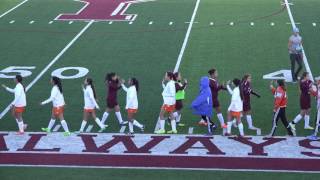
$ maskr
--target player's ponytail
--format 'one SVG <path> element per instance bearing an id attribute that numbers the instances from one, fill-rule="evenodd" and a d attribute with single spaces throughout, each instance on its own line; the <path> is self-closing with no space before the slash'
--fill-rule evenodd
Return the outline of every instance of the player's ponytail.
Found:
<path id="1" fill-rule="evenodd" d="M 139 90 L 139 82 L 136 78 L 132 77 L 134 78 L 131 78 L 132 86 L 133 84 L 136 88 L 137 93 Z"/>
<path id="2" fill-rule="evenodd" d="M 90 78 L 87 78 L 86 80 L 88 85 L 90 85 L 93 91 L 94 97 L 96 100 L 97 98 L 95 88 L 93 82 L 94 81 Z"/>
<path id="3" fill-rule="evenodd" d="M 21 75 L 16 75 L 15 80 L 16 78 L 16 81 L 22 85 L 24 90 L 25 91 L 26 91 L 24 85 L 23 86 L 22 81 L 23 79 Z"/>
<path id="4" fill-rule="evenodd" d="M 52 79 L 54 85 L 57 85 L 60 92 L 63 93 L 62 85 L 61 80 L 61 79 L 55 76 L 53 76 Z"/>

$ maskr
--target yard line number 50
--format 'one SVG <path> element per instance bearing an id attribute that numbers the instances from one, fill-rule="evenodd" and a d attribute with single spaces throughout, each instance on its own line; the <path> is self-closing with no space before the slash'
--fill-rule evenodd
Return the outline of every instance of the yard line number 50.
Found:
<path id="1" fill-rule="evenodd" d="M 51 74 L 53 76 L 54 76 L 58 77 L 62 79 L 74 79 L 83 77 L 87 75 L 89 71 L 87 68 L 81 67 L 65 67 L 54 70 Z M 34 66 L 10 66 L 0 71 L 0 78 L 4 78 L 7 79 L 11 78 L 15 78 L 16 75 L 20 75 L 23 77 L 27 77 L 32 75 L 31 69 L 32 70 L 36 69 L 36 67 Z"/>

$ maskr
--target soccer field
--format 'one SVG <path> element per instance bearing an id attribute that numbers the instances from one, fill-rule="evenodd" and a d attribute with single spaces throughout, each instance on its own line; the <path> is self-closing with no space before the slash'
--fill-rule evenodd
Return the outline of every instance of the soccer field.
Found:
<path id="1" fill-rule="evenodd" d="M 65 117 L 71 131 L 77 131 L 82 120 L 83 100 L 81 85 L 86 75 L 94 79 L 100 107 L 105 108 L 106 87 L 103 81 L 107 72 L 115 72 L 125 79 L 133 76 L 140 80 L 139 103 L 139 111 L 136 118 L 147 126 L 145 132 L 149 134 L 154 132 L 162 100 L 161 94 L 162 90 L 161 83 L 165 72 L 177 68 L 189 82 L 186 93 L 185 107 L 182 112 L 182 121 L 187 126 L 178 128 L 178 134 L 188 134 L 190 127 L 195 135 L 206 133 L 207 129 L 197 125 L 199 117 L 192 114 L 189 106 L 198 93 L 200 77 L 207 75 L 207 71 L 214 67 L 218 69 L 220 82 L 242 77 L 246 73 L 252 74 L 254 90 L 261 94 L 261 98 L 252 97 L 252 110 L 255 126 L 262 128 L 262 135 L 266 135 L 271 131 L 272 120 L 273 96 L 269 89 L 269 80 L 262 77 L 273 72 L 291 69 L 287 49 L 288 39 L 293 28 L 286 9 L 278 0 L 158 0 L 130 4 L 125 14 L 136 14 L 134 21 L 126 20 L 121 21 L 117 20 L 94 21 L 86 20 L 57 20 L 58 15 L 78 12 L 84 6 L 83 2 L 68 0 L 1 0 L 0 5 L 0 84 L 14 87 L 11 76 L 22 70 L 25 76 L 23 84 L 27 87 L 28 106 L 24 118 L 30 132 L 39 132 L 42 127 L 46 127 L 50 118 L 51 105 L 42 106 L 38 104 L 50 95 L 51 86 L 49 82 L 52 73 L 61 73 L 66 103 Z M 39 178 L 56 179 L 53 177 L 76 179 L 108 177 L 114 179 L 123 179 L 131 177 L 138 179 L 207 179 L 215 177 L 222 179 L 245 178 L 258 178 L 307 179 L 316 178 L 314 174 L 302 174 L 214 171 L 145 170 L 109 169 L 90 169 L 28 168 L 2 167 L 0 171 L 0 179 L 33 179 L 39 172 Z M 320 42 L 320 0 L 294 0 L 291 9 L 296 24 L 300 29 L 308 65 L 314 77 L 320 76 L 319 56 Z M 13 97 L 3 89 L 0 89 L 0 131 L 16 131 L 17 126 L 7 108 Z M 292 120 L 299 113 L 299 92 L 297 84 L 288 82 L 288 95 L 289 99 L 287 111 L 288 120 Z M 231 96 L 225 91 L 219 94 L 222 111 L 225 118 Z M 108 120 L 107 133 L 119 133 L 120 127 L 113 113 Z M 119 102 L 122 114 L 125 120 L 125 94 L 122 90 L 119 94 Z M 298 136 L 310 135 L 312 131 L 303 129 L 303 122 L 297 125 Z M 286 132 L 280 123 L 276 134 L 283 137 Z M 245 135 L 256 135 L 255 131 L 248 130 L 244 119 Z M 314 127 L 315 104 L 314 103 L 310 121 Z M 93 128 L 91 132 L 97 132 L 98 128 L 92 120 Z M 98 112 L 99 117 L 103 115 L 103 110 Z M 219 121 L 214 114 L 214 123 Z M 221 134 L 219 127 L 215 134 Z M 179 57 L 182 62 L 178 65 Z"/>

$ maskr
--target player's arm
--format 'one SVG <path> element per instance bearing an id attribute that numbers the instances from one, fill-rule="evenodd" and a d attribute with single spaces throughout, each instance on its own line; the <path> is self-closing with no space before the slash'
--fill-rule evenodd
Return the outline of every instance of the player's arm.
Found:
<path id="1" fill-rule="evenodd" d="M 15 97 L 12 103 L 12 105 L 16 104 L 18 100 L 19 100 L 22 95 L 23 91 L 22 93 L 23 89 L 18 88 L 14 90 L 14 95 Z"/>
<path id="2" fill-rule="evenodd" d="M 58 92 L 56 91 L 59 91 L 55 88 L 53 89 L 52 90 L 49 98 L 41 102 L 41 105 L 44 105 L 49 103 L 53 101 L 53 99 L 57 96 Z"/>
<path id="3" fill-rule="evenodd" d="M 230 81 L 228 81 L 227 85 L 227 89 L 230 95 L 234 94 L 233 93 L 233 91 L 230 86 Z"/>
<path id="4" fill-rule="evenodd" d="M 254 95 L 259 98 L 261 97 L 258 93 L 252 90 L 251 91 L 250 93 Z"/>

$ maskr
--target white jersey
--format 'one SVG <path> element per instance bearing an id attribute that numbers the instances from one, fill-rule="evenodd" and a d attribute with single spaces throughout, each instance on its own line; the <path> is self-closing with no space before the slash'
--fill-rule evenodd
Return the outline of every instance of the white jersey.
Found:
<path id="1" fill-rule="evenodd" d="M 87 85 L 84 90 L 83 88 L 84 98 L 84 109 L 95 109 L 95 108 L 99 109 L 99 107 L 95 99 L 93 90 L 91 86 L 89 85 L 88 85 Z"/>
<path id="2" fill-rule="evenodd" d="M 126 109 L 138 109 L 138 104 L 137 91 L 135 86 L 130 86 L 128 89 L 126 86 L 122 84 L 122 86 L 121 84 L 123 90 L 126 91 Z"/>
<path id="3" fill-rule="evenodd" d="M 165 105 L 174 105 L 176 103 L 176 99 L 175 97 L 176 93 L 175 82 L 172 80 L 170 80 L 165 86 L 163 83 L 163 88 L 164 88 L 162 93 L 163 99 Z"/>
<path id="4" fill-rule="evenodd" d="M 24 88 L 22 84 L 20 83 L 18 83 L 15 87 L 14 89 L 8 88 L 7 86 L 6 90 L 9 92 L 14 93 L 14 99 L 12 103 L 13 106 L 18 107 L 25 107 L 26 105 L 26 96 Z"/>
<path id="5" fill-rule="evenodd" d="M 63 95 L 60 91 L 57 85 L 54 85 L 56 86 L 52 86 L 54 87 L 52 88 L 50 97 L 46 100 L 40 103 L 43 105 L 51 102 L 52 102 L 54 108 L 55 107 L 60 107 L 65 105 L 65 103 Z"/>
<path id="6" fill-rule="evenodd" d="M 230 107 L 229 105 L 228 111 L 239 112 L 243 111 L 243 102 L 241 98 L 240 91 L 239 87 L 237 87 L 232 90 L 228 84 L 227 87 L 227 88 L 230 94 L 232 95 L 231 102 Z"/>

